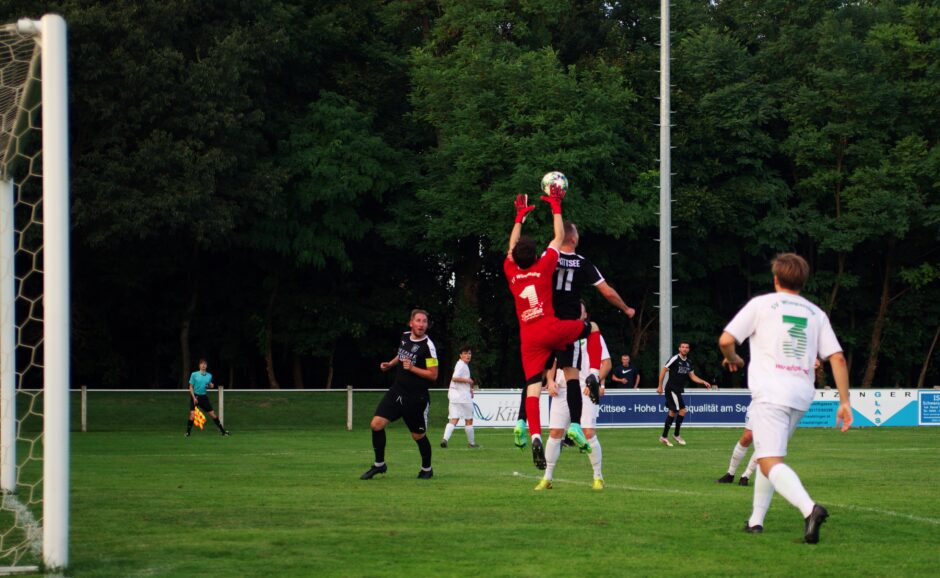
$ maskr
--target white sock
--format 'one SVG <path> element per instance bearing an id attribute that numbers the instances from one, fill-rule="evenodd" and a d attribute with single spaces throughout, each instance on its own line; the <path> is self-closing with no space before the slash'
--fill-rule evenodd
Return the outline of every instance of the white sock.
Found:
<path id="1" fill-rule="evenodd" d="M 553 480 L 553 472 L 561 452 L 561 444 L 562 440 L 557 438 L 549 437 L 545 447 L 546 467 L 544 479 L 549 480 Z"/>
<path id="2" fill-rule="evenodd" d="M 474 429 L 472 425 L 466 425 L 464 429 L 466 433 L 469 444 L 474 445 L 475 443 Z"/>
<path id="3" fill-rule="evenodd" d="M 745 456 L 749 448 L 740 445 L 740 443 L 736 443 L 732 455 L 729 465 L 728 474 L 734 475 L 740 463 Z"/>
<path id="4" fill-rule="evenodd" d="M 541 435 L 539 434 L 533 434 L 532 433 L 531 438 L 533 441 L 537 439 L 540 440 L 541 440 Z"/>
<path id="5" fill-rule="evenodd" d="M 779 493 L 789 502 L 794 506 L 800 510 L 804 518 L 808 517 L 811 513 L 815 504 L 803 486 L 797 474 L 789 466 L 784 463 L 779 463 L 772 468 L 768 477 L 776 490 Z"/>
<path id="6" fill-rule="evenodd" d="M 448 422 L 445 427 L 445 431 L 443 436 L 443 440 L 448 441 L 450 438 L 455 428 L 454 424 Z"/>
<path id="7" fill-rule="evenodd" d="M 766 514 L 770 507 L 774 491 L 774 486 L 767 477 L 763 475 L 762 471 L 758 467 L 757 476 L 754 483 L 753 508 L 748 524 L 753 527 L 758 525 L 763 526 Z"/>
<path id="8" fill-rule="evenodd" d="M 746 469 L 742 476 L 744 478 L 750 478 L 754 471 L 757 466 L 757 459 L 753 454 L 752 457 L 748 464 Z"/>
<path id="9" fill-rule="evenodd" d="M 595 478 L 603 478 L 602 471 L 602 450 L 597 436 L 595 435 L 587 440 L 589 444 L 592 448 L 592 452 L 588 456 L 593 468 L 593 474 Z"/>

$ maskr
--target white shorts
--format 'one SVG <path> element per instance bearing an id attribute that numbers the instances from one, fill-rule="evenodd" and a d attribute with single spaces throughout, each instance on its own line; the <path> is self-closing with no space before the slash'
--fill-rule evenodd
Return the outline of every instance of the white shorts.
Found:
<path id="1" fill-rule="evenodd" d="M 751 422 L 751 410 L 752 404 L 749 404 L 746 413 L 745 417 L 744 428 L 749 431 L 752 431 Z"/>
<path id="2" fill-rule="evenodd" d="M 473 403 L 463 403 L 449 402 L 448 411 L 448 419 L 473 419 Z"/>
<path id="3" fill-rule="evenodd" d="M 566 393 L 567 387 L 559 387 L 558 396 L 551 398 L 549 429 L 567 429 L 571 423 L 569 407 L 567 401 Z M 596 426 L 596 420 L 599 413 L 599 407 L 590 400 L 590 398 L 582 394 L 582 406 L 581 425 L 583 429 L 594 429 Z"/>
<path id="4" fill-rule="evenodd" d="M 753 436 L 754 458 L 783 457 L 787 455 L 788 441 L 793 434 L 805 412 L 784 406 L 766 403 L 752 403 L 748 411 L 750 415 L 749 421 Z"/>

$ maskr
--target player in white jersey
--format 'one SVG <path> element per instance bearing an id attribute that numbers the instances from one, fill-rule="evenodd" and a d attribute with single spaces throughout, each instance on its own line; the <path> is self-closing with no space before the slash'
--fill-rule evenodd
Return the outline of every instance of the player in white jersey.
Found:
<path id="1" fill-rule="evenodd" d="M 448 410 L 448 420 L 442 440 L 440 444 L 442 448 L 446 448 L 459 420 L 463 419 L 465 423 L 465 430 L 470 448 L 476 448 L 473 424 L 473 386 L 474 382 L 471 376 L 469 365 L 472 355 L 471 346 L 463 346 L 460 350 L 460 357 L 456 364 L 448 392 L 449 405 Z"/>
<path id="2" fill-rule="evenodd" d="M 737 469 L 747 452 L 753 441 L 753 436 L 750 423 L 750 404 L 745 417 L 744 431 L 733 449 L 732 455 L 727 473 L 720 478 L 716 480 L 716 483 L 723 484 L 728 484 L 733 483 Z M 749 480 L 752 476 L 757 464 L 757 460 L 756 453 L 753 453 L 739 481 L 739 486 L 749 486 Z M 814 372 L 822 365 L 818 358 L 814 362 Z"/>
<path id="3" fill-rule="evenodd" d="M 814 381 L 814 362 L 817 357 L 830 362 L 840 399 L 836 422 L 844 432 L 850 428 L 853 418 L 849 395 L 849 379 L 846 361 L 826 313 L 798 294 L 809 276 L 809 265 L 801 256 L 786 252 L 773 260 L 772 269 L 776 292 L 754 298 L 745 305 L 726 327 L 718 342 L 724 357 L 723 364 L 732 372 L 744 367 L 744 360 L 736 353 L 736 344 L 750 339 L 750 362 L 748 370 L 748 384 L 752 397 L 750 421 L 759 468 L 755 482 L 752 515 L 743 528 L 750 533 L 762 533 L 764 519 L 775 490 L 800 511 L 804 518 L 804 541 L 811 544 L 818 543 L 820 527 L 828 516 L 827 509 L 812 500 L 795 471 L 784 463 L 789 440 L 815 396 Z"/>
<path id="4" fill-rule="evenodd" d="M 552 489 L 553 473 L 562 449 L 562 444 L 571 421 L 570 409 L 567 400 L 567 380 L 563 370 L 557 369 L 548 385 L 551 398 L 550 419 L 550 436 L 545 448 L 546 468 L 543 478 L 534 489 L 538 491 Z M 602 469 L 602 452 L 600 442 L 596 435 L 596 422 L 600 407 L 590 399 L 590 391 L 586 385 L 586 380 L 592 372 L 587 354 L 586 340 L 582 338 L 581 343 L 575 343 L 575 355 L 573 360 L 580 372 L 579 380 L 582 390 L 581 424 L 586 440 L 592 451 L 588 453 L 593 472 L 593 490 L 604 490 L 604 481 Z M 603 397 L 605 390 L 604 381 L 611 368 L 610 354 L 605 341 L 601 335 L 601 353 L 599 397 Z"/>

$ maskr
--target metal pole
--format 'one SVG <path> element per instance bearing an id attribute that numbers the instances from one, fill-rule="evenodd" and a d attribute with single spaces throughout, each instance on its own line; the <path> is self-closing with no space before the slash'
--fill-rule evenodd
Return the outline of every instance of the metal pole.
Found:
<path id="1" fill-rule="evenodd" d="M 218 390 L 219 420 L 223 424 L 225 423 L 224 418 L 224 387 L 219 385 Z"/>
<path id="2" fill-rule="evenodd" d="M 14 265 L 15 240 L 14 223 L 15 188 L 13 181 L 3 180 L 0 184 L 0 489 L 4 492 L 16 492 L 16 385 L 15 362 L 16 331 L 15 326 L 15 288 Z"/>
<path id="3" fill-rule="evenodd" d="M 81 388 L 81 432 L 83 433 L 87 432 L 87 386 L 82 385 Z"/>
<path id="4" fill-rule="evenodd" d="M 61 16 L 50 14 L 42 17 L 39 26 L 42 50 L 42 103 L 44 254 L 44 388 L 45 392 L 43 556 L 46 567 L 52 569 L 65 568 L 68 564 L 69 508 L 69 402 L 70 356 L 69 191 L 66 22 Z"/>
<path id="5" fill-rule="evenodd" d="M 660 102 L 660 233 L 659 296 L 660 336 L 659 345 L 660 367 L 665 365 L 672 353 L 672 295 L 671 202 L 671 153 L 670 96 L 670 13 L 669 0 L 661 0 Z"/>

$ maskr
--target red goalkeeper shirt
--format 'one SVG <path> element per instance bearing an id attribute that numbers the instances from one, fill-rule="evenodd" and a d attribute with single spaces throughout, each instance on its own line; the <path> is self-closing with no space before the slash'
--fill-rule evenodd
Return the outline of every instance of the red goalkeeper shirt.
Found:
<path id="1" fill-rule="evenodd" d="M 536 261 L 532 266 L 526 269 L 521 269 L 508 255 L 504 261 L 504 270 L 509 286 L 510 291 L 514 298 L 520 329 L 529 324 L 546 317 L 554 317 L 552 286 L 554 273 L 560 253 L 553 247 L 549 247 Z"/>

